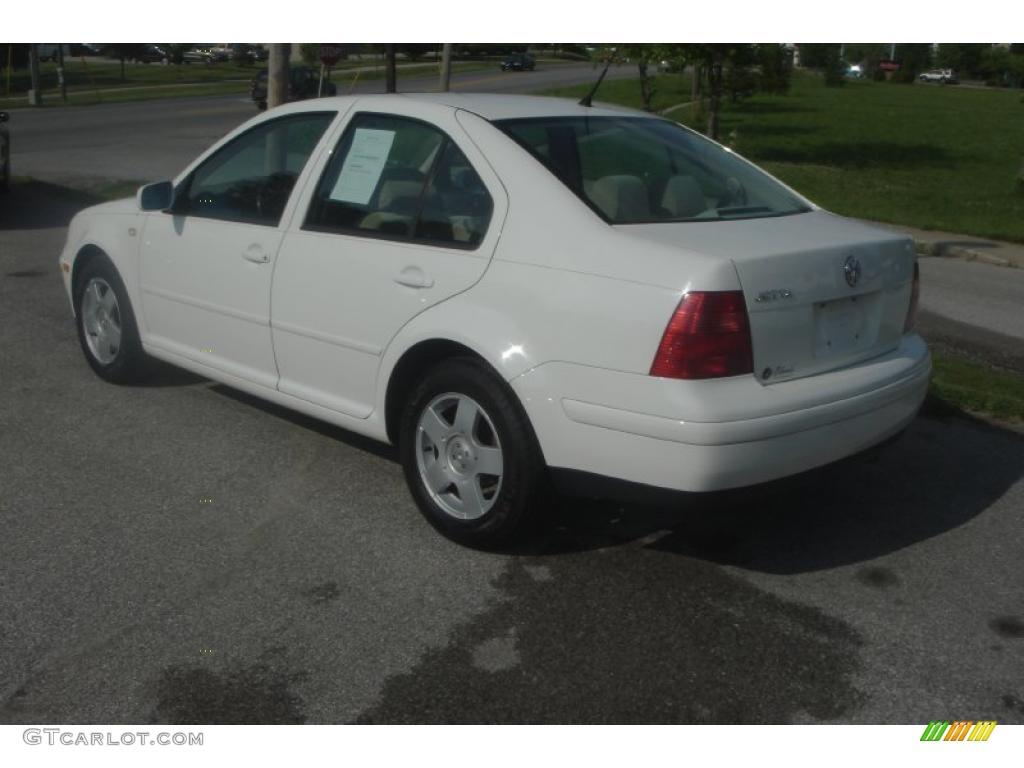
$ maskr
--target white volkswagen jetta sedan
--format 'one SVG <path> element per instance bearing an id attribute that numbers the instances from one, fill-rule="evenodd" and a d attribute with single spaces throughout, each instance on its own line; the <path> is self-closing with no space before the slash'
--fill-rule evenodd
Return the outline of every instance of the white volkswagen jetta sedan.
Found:
<path id="1" fill-rule="evenodd" d="M 174 180 L 142 187 L 136 198 L 97 206 L 75 216 L 60 261 L 86 359 L 100 377 L 119 384 L 137 378 L 148 355 L 398 447 L 412 495 L 431 523 L 453 538 L 473 544 L 498 544 L 522 527 L 547 479 L 612 480 L 681 491 L 708 491 L 755 484 L 822 465 L 879 443 L 911 422 L 925 394 L 931 366 L 927 347 L 913 329 L 918 280 L 912 241 L 826 212 L 728 150 L 673 122 L 641 113 L 538 97 L 434 94 L 331 98 L 285 106 L 252 119 L 211 147 Z"/>

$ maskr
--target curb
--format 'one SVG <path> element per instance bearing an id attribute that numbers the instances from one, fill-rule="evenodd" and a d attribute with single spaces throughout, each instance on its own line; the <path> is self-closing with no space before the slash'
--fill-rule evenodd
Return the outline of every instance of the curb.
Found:
<path id="1" fill-rule="evenodd" d="M 920 240 L 915 240 L 917 254 L 923 256 L 953 258 L 969 261 L 976 261 L 996 266 L 1012 268 L 1024 267 L 1024 262 L 1020 262 L 1011 258 L 997 255 L 987 251 L 958 246 L 954 246 Z"/>

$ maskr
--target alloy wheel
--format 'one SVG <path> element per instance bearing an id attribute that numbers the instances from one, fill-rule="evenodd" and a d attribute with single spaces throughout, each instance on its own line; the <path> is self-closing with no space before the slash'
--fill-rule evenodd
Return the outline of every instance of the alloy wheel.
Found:
<path id="1" fill-rule="evenodd" d="M 492 508 L 500 492 L 504 467 L 502 448 L 492 419 L 476 401 L 461 393 L 445 393 L 434 398 L 421 412 L 416 431 L 416 461 L 421 481 L 435 502 L 449 515 L 460 520 L 472 520 L 480 518 Z"/>
<path id="2" fill-rule="evenodd" d="M 115 292 L 107 281 L 100 277 L 93 277 L 87 284 L 82 295 L 81 308 L 83 327 L 87 344 L 90 352 L 97 361 L 104 365 L 108 365 L 116 359 L 121 345 L 122 325 L 120 310 Z"/>

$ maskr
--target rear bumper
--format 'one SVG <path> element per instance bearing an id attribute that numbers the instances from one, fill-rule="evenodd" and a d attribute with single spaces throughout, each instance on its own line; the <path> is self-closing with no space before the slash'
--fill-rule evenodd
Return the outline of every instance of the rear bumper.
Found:
<path id="1" fill-rule="evenodd" d="M 685 491 L 711 491 L 750 485 L 802 472 L 862 451 L 900 432 L 914 417 L 926 393 L 932 364 L 926 346 L 918 335 L 905 336 L 898 349 L 882 357 L 825 374 L 764 387 L 751 376 L 696 382 L 681 382 L 561 363 L 548 363 L 510 382 L 526 407 L 549 465 L 662 488 Z"/>

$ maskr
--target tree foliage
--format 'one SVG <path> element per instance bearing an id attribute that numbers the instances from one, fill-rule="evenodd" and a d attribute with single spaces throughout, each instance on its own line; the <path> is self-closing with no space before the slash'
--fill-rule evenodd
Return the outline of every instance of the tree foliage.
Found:
<path id="1" fill-rule="evenodd" d="M 801 43 L 799 47 L 801 65 L 807 68 L 816 69 L 822 73 L 826 85 L 832 87 L 839 87 L 844 84 L 846 66 L 841 52 L 842 44 L 834 43 L 821 44 L 817 43 Z"/>

